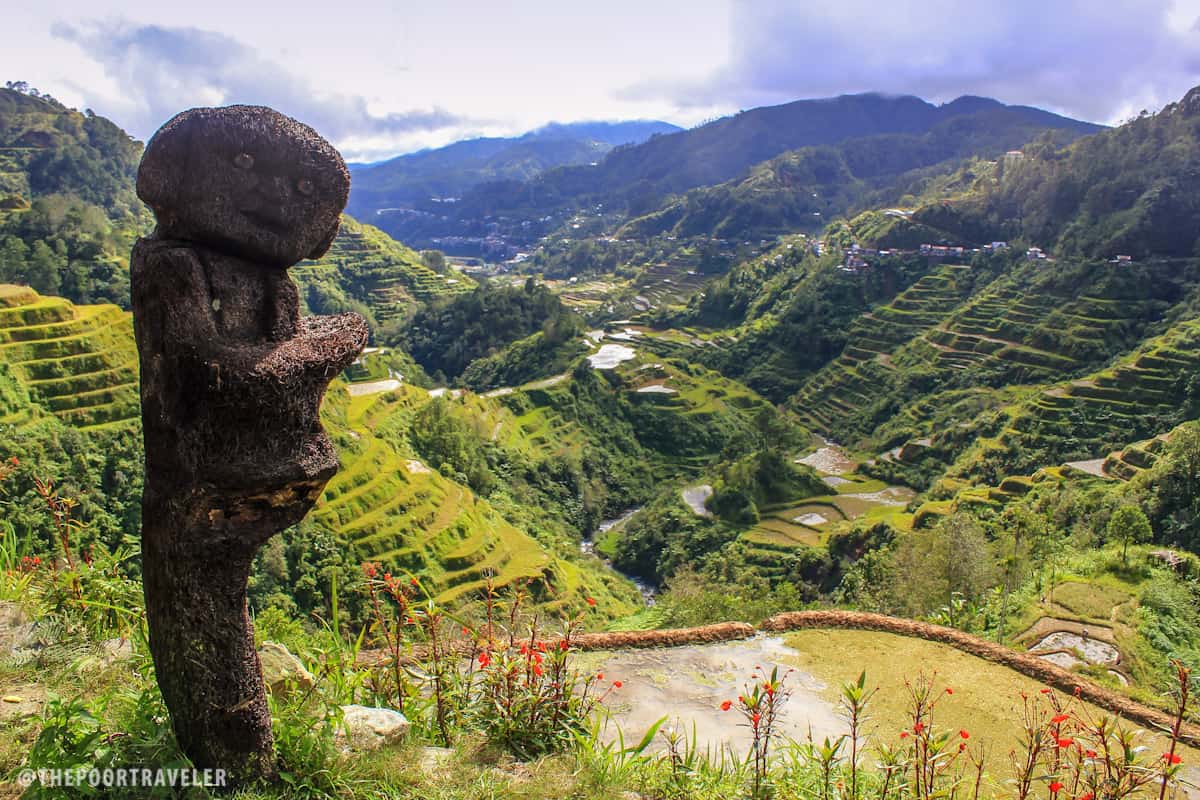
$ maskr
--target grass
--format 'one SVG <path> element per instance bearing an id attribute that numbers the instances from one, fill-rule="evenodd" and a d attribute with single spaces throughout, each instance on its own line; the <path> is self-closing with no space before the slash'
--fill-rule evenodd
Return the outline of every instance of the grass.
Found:
<path id="1" fill-rule="evenodd" d="M 341 383 L 335 383 L 328 393 L 323 412 L 324 421 L 339 446 L 341 469 L 328 485 L 311 518 L 339 535 L 362 559 L 378 562 L 384 570 L 415 572 L 439 602 L 459 605 L 476 601 L 490 577 L 499 590 L 529 580 L 551 590 L 542 606 L 546 610 L 582 607 L 587 596 L 595 599 L 600 607 L 620 616 L 633 610 L 624 593 L 595 571 L 559 558 L 526 532 L 513 525 L 490 503 L 421 462 L 405 434 L 414 413 L 431 398 L 426 390 L 406 385 L 395 391 L 350 397 Z M 496 400 L 468 394 L 451 402 L 464 404 L 482 428 L 510 439 L 521 436 L 516 419 Z M 534 447 L 526 442 L 521 450 L 530 452 Z"/>
<path id="2" fill-rule="evenodd" d="M 792 660 L 801 669 L 828 685 L 822 694 L 831 702 L 836 702 L 840 686 L 854 680 L 865 670 L 870 684 L 881 689 L 872 704 L 873 741 L 883 744 L 896 743 L 898 732 L 910 726 L 905 681 L 923 672 L 937 674 L 940 685 L 952 687 L 954 694 L 939 704 L 937 723 L 944 729 L 964 729 L 990 742 L 993 758 L 1002 757 L 1018 740 L 1022 692 L 1035 697 L 1043 688 L 1042 684 L 1006 668 L 937 643 L 882 632 L 839 630 L 807 630 L 786 635 L 785 643 L 798 652 Z M 1200 753 L 1189 749 L 1183 756 L 1190 763 L 1197 763 Z M 1105 713 L 1089 705 L 1093 714 Z"/>
<path id="3" fill-rule="evenodd" d="M 1054 588 L 1052 594 L 1054 602 L 1076 615 L 1083 618 L 1109 622 L 1115 609 L 1134 599 L 1134 595 L 1122 589 L 1111 587 L 1098 582 L 1072 581 L 1063 582 Z"/>
<path id="4" fill-rule="evenodd" d="M 378 229 L 344 215 L 341 229 L 329 252 L 319 260 L 302 262 L 289 272 L 306 298 L 312 292 L 340 295 L 364 304 L 379 323 L 404 319 L 415 309 L 415 301 L 425 301 L 470 291 L 476 286 L 473 280 L 458 272 L 438 273 L 424 264 L 417 253 L 395 241 Z"/>
<path id="5" fill-rule="evenodd" d="M 130 315 L 111 305 L 76 306 L 61 298 L 41 297 L 26 287 L 5 286 L 0 294 L 0 362 L 7 363 L 15 378 L 26 385 L 32 401 L 68 424 L 84 429 L 135 422 L 139 414 L 136 354 Z"/>

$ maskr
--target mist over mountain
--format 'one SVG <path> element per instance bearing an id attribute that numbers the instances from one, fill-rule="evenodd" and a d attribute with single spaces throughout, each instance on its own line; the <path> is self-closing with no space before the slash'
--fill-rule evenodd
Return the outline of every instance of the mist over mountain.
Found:
<path id="1" fill-rule="evenodd" d="M 457 197 L 480 183 L 499 180 L 527 180 L 552 167 L 590 163 L 600 159 L 615 147 L 643 142 L 651 137 L 680 130 L 677 126 L 657 121 L 631 121 L 615 122 L 593 121 L 570 123 L 551 123 L 517 137 L 495 137 L 464 140 L 439 148 L 425 150 L 370 164 L 352 165 L 353 181 L 349 209 L 352 214 L 369 214 L 377 209 L 425 201 L 435 198 Z"/>

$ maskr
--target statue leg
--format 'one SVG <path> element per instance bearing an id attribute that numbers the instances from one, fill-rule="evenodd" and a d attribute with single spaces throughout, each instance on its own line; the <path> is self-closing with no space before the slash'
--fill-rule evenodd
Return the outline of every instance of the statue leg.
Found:
<path id="1" fill-rule="evenodd" d="M 200 493 L 183 500 L 154 498 L 149 484 L 144 502 L 143 575 L 151 648 L 158 682 L 171 716 L 178 742 L 197 768 L 224 769 L 227 785 L 235 786 L 257 778 L 271 778 L 275 773 L 271 719 L 247 607 L 246 587 L 254 556 L 264 538 L 248 539 L 235 536 L 234 529 L 216 530 L 210 513 L 213 506 Z"/>

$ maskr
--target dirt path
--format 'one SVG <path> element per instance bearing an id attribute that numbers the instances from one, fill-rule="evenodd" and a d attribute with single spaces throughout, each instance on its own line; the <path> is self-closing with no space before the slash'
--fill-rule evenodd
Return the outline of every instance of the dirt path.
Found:
<path id="1" fill-rule="evenodd" d="M 391 378 L 370 382 L 347 384 L 347 392 L 352 396 L 362 396 L 392 391 L 401 387 L 403 383 L 397 379 Z"/>

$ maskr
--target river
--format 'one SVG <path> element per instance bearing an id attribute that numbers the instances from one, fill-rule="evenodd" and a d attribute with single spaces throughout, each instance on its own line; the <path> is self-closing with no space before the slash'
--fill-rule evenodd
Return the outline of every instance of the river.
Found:
<path id="1" fill-rule="evenodd" d="M 581 552 L 590 555 L 594 555 L 601 560 L 603 564 L 615 573 L 632 582 L 638 589 L 642 595 L 647 606 L 654 605 L 658 588 L 638 577 L 626 574 L 615 568 L 609 559 L 604 558 L 595 553 L 595 546 L 594 537 L 584 537 L 580 543 Z M 597 534 L 603 534 L 624 526 L 643 506 L 629 508 L 617 517 L 602 521 L 598 527 Z"/>

